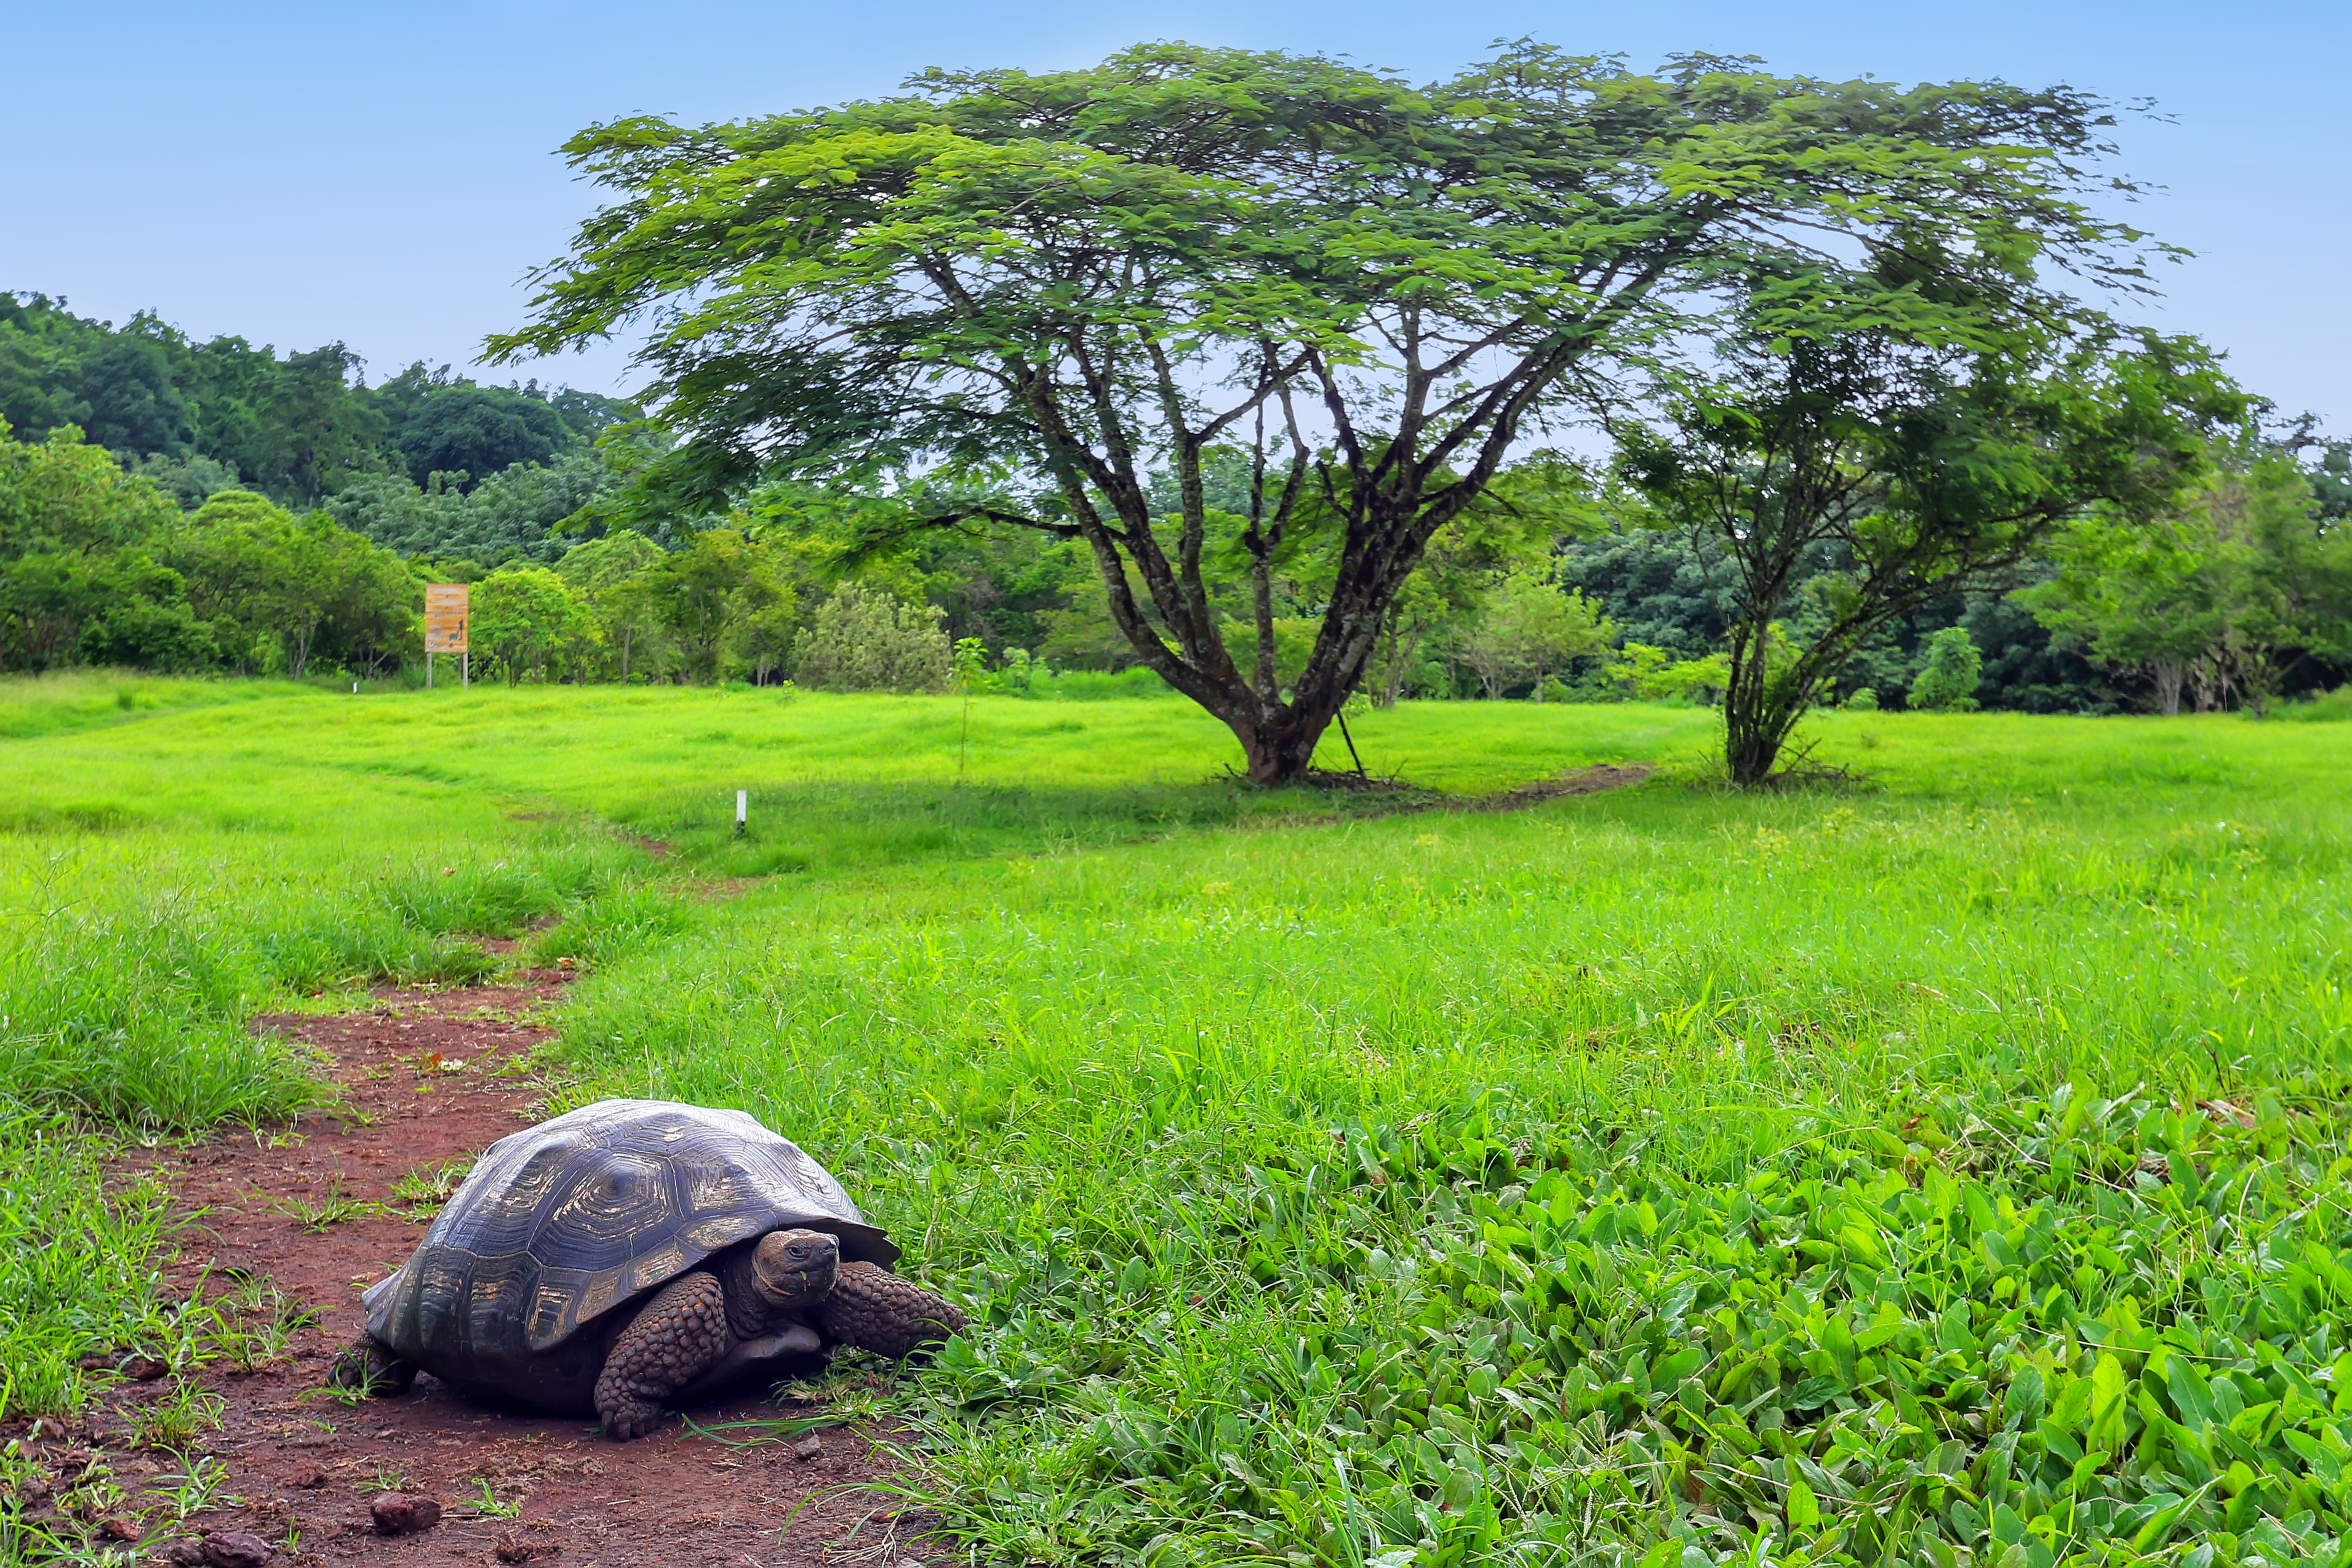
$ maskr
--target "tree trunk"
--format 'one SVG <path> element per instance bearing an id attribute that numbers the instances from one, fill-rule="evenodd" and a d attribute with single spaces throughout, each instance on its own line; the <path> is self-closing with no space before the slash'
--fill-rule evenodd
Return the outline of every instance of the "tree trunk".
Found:
<path id="1" fill-rule="evenodd" d="M 1263 551 L 1253 561 L 1253 591 L 1255 647 L 1255 686 L 1261 700 L 1270 706 L 1280 699 L 1277 641 L 1274 620 L 1270 561 Z"/>
<path id="2" fill-rule="evenodd" d="M 1744 706 L 1726 703 L 1726 759 L 1730 780 L 1743 789 L 1762 783 L 1771 777 L 1782 738 L 1762 715 Z"/>
<path id="3" fill-rule="evenodd" d="M 1336 706 L 1330 712 L 1317 714 L 1297 711 L 1277 714 L 1264 721 L 1226 719 L 1244 748 L 1249 781 L 1262 786 L 1279 787 L 1305 780 L 1322 737 L 1328 728 L 1337 711 Z"/>
<path id="4" fill-rule="evenodd" d="M 1385 709 L 1393 708 L 1399 700 L 1409 674 L 1409 660 L 1419 652 L 1423 634 L 1417 625 L 1408 638 L 1401 615 L 1393 601 L 1383 617 L 1379 644 L 1381 651 L 1377 660 L 1379 674 L 1373 700 L 1374 706 Z"/>
<path id="5" fill-rule="evenodd" d="M 2156 687 L 2158 710 L 2163 716 L 2179 716 L 2187 671 L 2185 661 L 2170 658 L 2158 658 L 2151 663 L 2151 673 Z"/>
<path id="6" fill-rule="evenodd" d="M 1768 782 L 1802 705 L 1791 706 L 1786 692 L 1774 692 L 1768 667 L 1770 638 L 1769 616 L 1759 622 L 1734 629 L 1730 675 L 1724 697 L 1727 770 L 1733 784 L 1746 789 Z"/>

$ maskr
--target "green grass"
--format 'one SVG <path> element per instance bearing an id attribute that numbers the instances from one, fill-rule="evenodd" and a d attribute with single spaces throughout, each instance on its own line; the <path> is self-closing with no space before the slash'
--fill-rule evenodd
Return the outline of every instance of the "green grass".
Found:
<path id="1" fill-rule="evenodd" d="M 0 1120 L 0 1162 L 7 1175 L 0 1188 L 0 1416 L 72 1410 L 83 1404 L 91 1379 L 80 1358 L 141 1342 L 163 1351 L 177 1343 L 167 1307 L 152 1296 L 152 1272 L 163 1260 L 167 1219 L 166 1195 L 146 1184 L 102 1195 L 98 1146 L 56 1119 L 20 1113 Z"/>
<path id="2" fill-rule="evenodd" d="M 1821 717 L 1817 759 L 1859 769 L 1854 789 L 1738 796 L 1706 783 L 1710 716 L 1693 710 L 1420 704 L 1355 727 L 1371 768 L 1462 795 L 1602 761 L 1662 764 L 1650 784 L 1506 815 L 1412 810 L 1424 800 L 1262 796 L 1221 780 L 1231 741 L 1181 702 L 975 703 L 966 753 L 955 699 L 480 690 L 375 698 L 285 692 L 0 742 L 27 809 L 112 808 L 0 837 L 0 907 L 26 942 L 30 890 L 118 915 L 116 947 L 75 936 L 77 962 L 226 1044 L 238 1009 L 357 974 L 432 973 L 461 934 L 562 914 L 536 946 L 590 960 L 563 1025 L 578 1096 L 649 1092 L 744 1107 L 813 1147 L 982 1324 L 900 1393 L 923 1445 L 905 1484 L 990 1563 L 1414 1564 L 1757 1562 L 2335 1561 L 2352 1501 L 2352 1224 L 2344 1213 L 2349 733 L 2336 726 L 1878 714 Z M 107 1095 L 88 1070 L 44 1092 L 121 1116 L 257 1114 L 291 1093 L 174 1087 L 194 1066 L 152 1061 Z M 236 986 L 177 977 L 215 947 L 235 953 Z M 734 789 L 752 790 L 752 833 L 730 834 Z M 0 970 L 11 1014 L 38 965 Z M 713 902 L 695 883 L 758 876 Z"/>
<path id="3" fill-rule="evenodd" d="M 132 723 L 163 710 L 261 700 L 299 689 L 278 682 L 206 682 L 153 678 L 129 672 L 97 670 L 73 672 L 33 679 L 0 679 L 0 738 L 20 739 L 101 726 Z"/>
<path id="4" fill-rule="evenodd" d="M 2352 720 L 2352 684 L 2305 700 L 2277 705 L 2273 710 L 2273 717 L 2303 722 L 2325 722 Z"/>

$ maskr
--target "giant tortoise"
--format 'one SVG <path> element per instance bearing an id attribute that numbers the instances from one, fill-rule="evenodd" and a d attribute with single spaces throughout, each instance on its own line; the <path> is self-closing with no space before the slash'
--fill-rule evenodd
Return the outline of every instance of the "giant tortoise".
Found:
<path id="1" fill-rule="evenodd" d="M 816 1366 L 834 1346 L 848 1344 L 899 1358 L 964 1328 L 955 1306 L 887 1271 L 899 1251 L 813 1158 L 745 1113 L 658 1101 L 611 1100 L 585 1106 L 498 1141 L 480 1159 L 404 1268 L 365 1292 L 366 1335 L 336 1364 L 336 1383 L 377 1393 L 404 1392 L 419 1368 L 471 1395 L 561 1415 L 596 1415 L 623 1441 L 653 1430 L 664 1403 Z"/>

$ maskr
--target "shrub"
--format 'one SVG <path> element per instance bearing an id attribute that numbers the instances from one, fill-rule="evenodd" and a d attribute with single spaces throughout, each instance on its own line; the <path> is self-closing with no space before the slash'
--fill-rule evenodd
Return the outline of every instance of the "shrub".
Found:
<path id="1" fill-rule="evenodd" d="M 1927 657 L 1909 692 L 1909 706 L 1917 711 L 1972 712 L 1978 705 L 1974 695 L 1981 683 L 1981 658 L 1967 629 L 1956 626 L 1937 632 L 1929 643 Z"/>
<path id="2" fill-rule="evenodd" d="M 2346 685 L 2326 694 L 2304 701 L 2273 706 L 2269 710 L 2268 716 L 2299 722 L 2328 722 L 2352 719 L 2352 685 Z"/>
<path id="3" fill-rule="evenodd" d="M 816 612 L 813 625 L 798 638 L 793 659 L 793 676 L 800 685 L 834 691 L 942 692 L 950 687 L 953 651 L 938 608 L 907 602 L 886 591 L 852 583 L 844 583 Z"/>
<path id="4" fill-rule="evenodd" d="M 1671 650 L 1628 642 L 1601 674 L 1601 678 L 1621 700 L 1682 701 L 1708 705 L 1729 685 L 1728 655 L 1717 652 L 1695 659 L 1674 659 Z"/>
<path id="5" fill-rule="evenodd" d="M 1881 706 L 1874 688 L 1865 686 L 1857 689 L 1849 696 L 1844 705 L 1847 709 L 1853 711 L 1867 712 L 1877 711 Z"/>

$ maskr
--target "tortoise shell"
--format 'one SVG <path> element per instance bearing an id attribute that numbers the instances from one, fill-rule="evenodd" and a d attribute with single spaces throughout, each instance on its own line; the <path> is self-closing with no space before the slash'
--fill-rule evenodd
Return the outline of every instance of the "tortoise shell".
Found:
<path id="1" fill-rule="evenodd" d="M 781 1228 L 823 1229 L 840 1238 L 843 1260 L 890 1264 L 899 1250 L 862 1216 L 836 1181 L 810 1155 L 742 1113 L 660 1101 L 610 1100 L 585 1106 L 498 1141 L 479 1159 L 405 1266 L 364 1293 L 369 1336 L 394 1353 L 459 1387 L 565 1413 L 593 1408 L 592 1388 L 612 1335 L 629 1317 L 617 1312 L 719 1250 Z"/>

